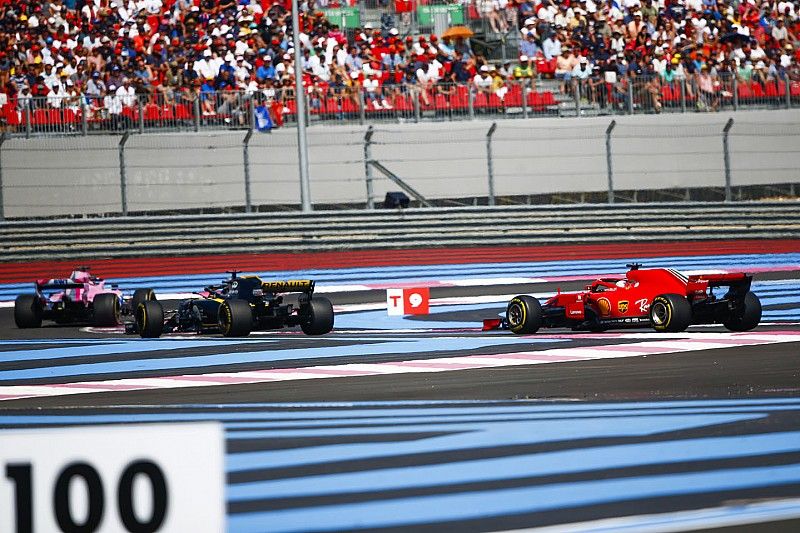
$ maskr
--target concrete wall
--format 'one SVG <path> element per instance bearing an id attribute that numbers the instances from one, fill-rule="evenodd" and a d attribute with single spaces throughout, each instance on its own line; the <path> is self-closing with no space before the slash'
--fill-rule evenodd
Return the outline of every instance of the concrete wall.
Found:
<path id="1" fill-rule="evenodd" d="M 733 185 L 800 182 L 800 110 L 704 114 L 682 114 L 614 117 L 617 122 L 612 138 L 615 189 L 659 189 L 725 185 L 721 130 L 729 117 L 735 118 L 730 140 Z M 3 196 L 6 217 L 118 212 L 121 206 L 119 137 L 91 136 L 67 138 L 10 139 L 2 146 Z M 244 204 L 243 131 L 210 133 L 131 135 L 125 150 L 128 209 L 134 211 L 222 207 Z M 605 131 L 612 118 L 506 120 L 500 121 L 492 142 L 497 195 L 604 191 L 607 187 Z M 443 199 L 487 195 L 486 133 L 491 121 L 469 121 L 375 126 L 372 155 L 428 198 Z M 308 128 L 312 203 L 364 203 L 366 194 L 362 140 L 367 127 L 315 125 Z M 254 134 L 250 144 L 250 168 L 253 204 L 299 204 L 296 130 L 286 129 L 267 134 Z M 399 188 L 375 170 L 375 198 Z"/>

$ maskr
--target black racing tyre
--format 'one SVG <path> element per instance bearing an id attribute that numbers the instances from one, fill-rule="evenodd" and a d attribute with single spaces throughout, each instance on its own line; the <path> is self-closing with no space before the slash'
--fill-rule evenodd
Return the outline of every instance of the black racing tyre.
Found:
<path id="1" fill-rule="evenodd" d="M 137 330 L 142 338 L 156 338 L 160 337 L 164 330 L 164 314 L 162 304 L 155 300 L 145 300 L 138 305 L 134 310 L 134 317 Z"/>
<path id="2" fill-rule="evenodd" d="M 97 326 L 117 326 L 120 322 L 120 302 L 118 296 L 112 293 L 103 293 L 94 297 L 93 304 L 93 312 L 94 324 Z"/>
<path id="3" fill-rule="evenodd" d="M 752 292 L 748 292 L 745 296 L 744 301 L 744 305 L 735 316 L 732 316 L 723 322 L 724 327 L 732 331 L 747 331 L 753 329 L 759 324 L 762 314 L 762 309 L 760 299 Z"/>
<path id="4" fill-rule="evenodd" d="M 218 312 L 218 320 L 221 333 L 226 337 L 241 337 L 250 335 L 253 324 L 253 315 L 251 306 L 247 301 L 238 299 L 225 300 L 220 306 Z"/>
<path id="5" fill-rule="evenodd" d="M 534 297 L 526 295 L 519 295 L 510 300 L 507 307 L 506 318 L 509 328 L 514 334 L 529 334 L 536 333 L 542 324 L 542 310 L 540 302 Z"/>
<path id="6" fill-rule="evenodd" d="M 150 288 L 144 288 L 142 289 L 136 289 L 133 294 L 130 307 L 132 311 L 136 312 L 135 311 L 142 302 L 147 301 L 153 301 L 157 299 L 154 290 Z"/>
<path id="7" fill-rule="evenodd" d="M 311 300 L 305 310 L 306 314 L 300 325 L 303 332 L 307 335 L 322 335 L 332 331 L 334 324 L 334 313 L 332 304 L 327 298 L 321 297 L 316 297 Z"/>
<path id="8" fill-rule="evenodd" d="M 14 308 L 14 319 L 17 327 L 21 329 L 28 328 L 37 328 L 41 326 L 42 322 L 42 317 L 43 311 L 40 299 L 37 295 L 26 294 L 17 296 Z"/>
<path id="9" fill-rule="evenodd" d="M 682 332 L 691 324 L 692 318 L 692 312 L 691 305 L 686 298 L 678 294 L 662 294 L 654 298 L 651 304 L 649 313 L 651 325 L 655 331 L 662 332 Z"/>

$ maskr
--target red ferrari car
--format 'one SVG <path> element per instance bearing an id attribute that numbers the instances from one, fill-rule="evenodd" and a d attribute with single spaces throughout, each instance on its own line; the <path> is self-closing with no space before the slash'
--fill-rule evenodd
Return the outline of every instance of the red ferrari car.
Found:
<path id="1" fill-rule="evenodd" d="M 542 328 L 570 328 L 576 331 L 604 331 L 608 329 L 649 326 L 660 332 L 682 332 L 691 324 L 721 324 L 731 331 L 745 331 L 755 328 L 760 322 L 762 309 L 759 298 L 750 290 L 752 276 L 742 273 L 684 275 L 672 269 L 641 269 L 639 264 L 629 264 L 626 277 L 600 278 L 580 292 L 558 293 L 542 304 L 534 297 L 526 295 L 515 296 L 508 304 L 505 319 L 485 320 L 484 329 L 506 328 L 517 334 L 531 334 Z"/>

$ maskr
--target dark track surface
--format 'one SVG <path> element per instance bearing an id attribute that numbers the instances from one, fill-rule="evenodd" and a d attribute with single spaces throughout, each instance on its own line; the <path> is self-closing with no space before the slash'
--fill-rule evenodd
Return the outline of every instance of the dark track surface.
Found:
<path id="1" fill-rule="evenodd" d="M 224 403 L 266 402 L 475 399 L 535 399 L 626 400 L 704 398 L 737 398 L 779 396 L 800 396 L 800 346 L 798 342 L 617 359 L 555 363 L 543 365 L 400 375 L 340 378 L 169 390 L 108 393 L 5 401 L 0 408 L 67 405 L 76 406 L 133 404 Z M 0 339 L 118 338 L 120 336 L 85 332 L 75 327 L 48 325 L 40 329 L 19 330 L 14 326 L 12 308 L 0 309 Z M 585 282 L 565 282 L 487 287 L 452 287 L 431 289 L 431 298 L 555 291 L 558 287 L 566 291 L 581 288 Z M 318 339 L 284 334 L 270 335 L 271 349 L 336 345 L 339 335 L 333 334 Z M 365 291 L 351 294 L 334 293 L 328 296 L 335 305 L 380 302 L 385 298 L 383 291 Z M 755 279 L 764 281 L 795 278 L 796 273 L 760 273 Z M 760 326 L 759 331 L 800 329 L 793 325 Z M 578 333 L 572 337 L 576 346 L 597 344 Z M 494 315 L 485 311 L 465 314 L 478 326 L 480 318 Z M 499 334 L 474 331 L 456 334 L 483 337 Z M 724 331 L 723 327 L 707 327 L 690 331 Z M 502 312 L 501 303 L 486 307 Z M 341 358 L 337 363 L 353 362 L 354 358 Z M 437 337 L 436 333 L 423 333 L 418 336 Z M 165 302 L 166 307 L 174 306 L 175 302 Z"/>
<path id="2" fill-rule="evenodd" d="M 76 415 L 87 420 L 97 414 L 119 416 L 119 422 L 138 421 L 127 417 L 155 414 L 179 417 L 182 412 L 210 412 L 210 420 L 224 414 L 254 414 L 271 424 L 311 411 L 308 419 L 300 417 L 297 437 L 284 436 L 279 429 L 262 429 L 244 437 L 245 428 L 226 428 L 229 457 L 347 448 L 347 444 L 384 447 L 386 457 L 328 458 L 317 464 L 292 466 L 253 462 L 227 474 L 229 486 L 241 491 L 251 483 L 279 486 L 307 476 L 343 476 L 342 483 L 356 482 L 348 474 L 390 471 L 383 480 L 407 471 L 424 479 L 426 465 L 452 466 L 459 476 L 492 468 L 471 463 L 506 458 L 523 463 L 529 455 L 549 457 L 563 470 L 547 475 L 452 482 L 440 487 L 417 481 L 406 488 L 388 486 L 372 491 L 315 494 L 311 487 L 297 495 L 277 498 L 258 493 L 228 500 L 231 531 L 254 531 L 251 524 L 290 524 L 294 514 L 312 524 L 326 524 L 326 508 L 368 516 L 374 505 L 386 505 L 401 516 L 416 513 L 415 502 L 457 497 L 473 492 L 500 500 L 520 498 L 519 509 L 476 517 L 467 512 L 467 500 L 452 504 L 453 515 L 414 522 L 368 521 L 376 531 L 482 531 L 563 524 L 654 513 L 671 513 L 800 497 L 800 482 L 768 482 L 726 491 L 720 488 L 670 493 L 670 486 L 694 486 L 693 476 L 740 475 L 737 479 L 800 465 L 800 450 L 716 458 L 664 459 L 662 463 L 611 467 L 571 474 L 557 454 L 569 450 L 589 457 L 603 447 L 633 446 L 633 457 L 650 445 L 670 447 L 700 439 L 725 439 L 730 450 L 738 450 L 741 436 L 764 438 L 783 446 L 800 428 L 800 383 L 800 340 L 770 344 L 694 350 L 650 355 L 450 371 L 309 379 L 246 384 L 106 392 L 0 401 L 0 428 L 25 426 L 35 419 L 15 418 L 34 414 L 44 425 L 61 425 L 60 416 Z M 132 377 L 165 376 L 209 372 L 227 372 L 318 365 L 394 362 L 457 356 L 502 354 L 513 351 L 577 348 L 632 344 L 635 340 L 595 337 L 562 331 L 570 340 L 544 339 L 502 347 L 491 343 L 510 339 L 510 332 L 483 332 L 476 330 L 407 333 L 340 332 L 315 339 L 283 332 L 251 338 L 248 345 L 210 345 L 169 352 L 129 353 L 84 358 L 78 355 L 52 365 L 119 363 L 135 358 L 157 361 L 174 357 L 202 357 L 212 352 L 233 355 L 252 350 L 303 350 L 355 345 L 357 336 L 363 346 L 379 344 L 389 337 L 414 337 L 422 345 L 442 338 L 452 343 L 486 341 L 489 345 L 468 350 L 395 353 L 366 356 L 354 352 L 332 358 L 251 363 L 131 373 Z M 673 475 L 691 481 L 657 481 L 651 495 L 634 497 L 624 491 L 607 501 L 592 501 L 539 509 L 525 507 L 539 496 L 548 501 L 550 488 L 596 483 L 631 483 Z M 566 424 L 566 433 L 541 443 L 534 441 L 542 427 L 535 416 L 518 424 L 501 409 L 566 410 L 594 408 L 616 413 L 598 422 L 598 429 L 579 434 L 592 424 L 553 414 L 547 423 Z M 61 327 L 16 330 L 10 308 L 0 309 L 0 339 L 72 339 L 76 349 L 95 341 L 121 337 Z M 555 291 L 556 283 L 514 286 L 433 288 L 432 298 Z M 448 409 L 447 400 L 497 401 L 501 403 L 453 404 L 454 416 L 464 416 L 472 404 L 487 410 L 471 429 L 429 415 L 431 409 Z M 403 420 L 424 419 L 417 422 L 363 422 L 349 417 L 393 404 L 355 404 L 380 401 L 399 402 Z M 335 305 L 381 302 L 385 296 L 382 290 L 330 296 Z M 465 448 L 452 450 L 429 443 L 472 438 L 484 431 L 497 431 L 492 444 L 465 444 Z M 796 531 L 800 519 L 756 519 L 758 531 Z M 503 304 L 487 304 L 483 310 L 454 312 L 452 319 L 475 322 L 502 309 Z M 650 429 L 625 433 L 648 417 L 638 412 L 655 408 L 663 410 Z M 345 410 L 340 426 L 334 421 L 319 428 L 304 419 L 324 422 L 327 409 Z M 788 323 L 759 326 L 757 332 L 800 331 L 796 324 Z M 2 383 L 6 385 L 42 385 L 58 379 L 47 377 Z M 1 354 L 46 348 L 36 342 L 6 348 Z M 758 275 L 759 280 L 797 279 L 797 272 Z M 114 373 L 104 376 L 79 375 L 63 379 L 70 382 L 121 377 Z M 715 531 L 751 531 L 753 526 L 718 526 Z M 692 328 L 688 334 L 725 331 L 720 327 Z M 435 316 L 413 322 L 436 329 Z M 558 283 L 563 290 L 579 288 L 583 282 Z M 307 402 L 346 402 L 338 405 L 311 406 Z M 715 418 L 727 408 L 735 418 Z M 675 420 L 675 426 L 659 427 L 664 419 Z M 397 451 L 419 444 L 421 451 Z M 339 529 L 352 529 L 355 524 L 344 521 Z M 0 363 L 0 373 L 16 363 Z M 304 406 L 274 406 L 303 401 Z M 764 408 L 747 402 L 765 400 Z M 359 435 L 362 427 L 376 432 Z"/>

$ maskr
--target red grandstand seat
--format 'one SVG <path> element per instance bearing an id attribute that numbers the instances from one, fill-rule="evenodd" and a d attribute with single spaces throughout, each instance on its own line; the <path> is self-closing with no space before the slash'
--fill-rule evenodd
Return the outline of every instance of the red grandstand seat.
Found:
<path id="1" fill-rule="evenodd" d="M 138 110 L 133 107 L 124 107 L 122 111 L 122 115 L 130 120 L 134 121 L 138 121 Z"/>
<path id="2" fill-rule="evenodd" d="M 148 121 L 157 121 L 161 119 L 161 111 L 159 107 L 155 104 L 148 104 L 144 110 L 144 119 Z"/>
<path id="3" fill-rule="evenodd" d="M 791 96 L 800 96 L 800 82 L 794 81 L 796 82 L 791 82 L 790 88 L 790 92 Z"/>
<path id="4" fill-rule="evenodd" d="M 785 81 L 781 80 L 773 80 L 767 82 L 765 88 L 767 96 L 785 97 L 786 93 L 786 86 Z"/>
<path id="5" fill-rule="evenodd" d="M 46 125 L 50 122 L 49 118 L 49 114 L 48 110 L 44 109 L 37 109 L 32 112 L 31 118 L 31 123 L 34 125 Z"/>
<path id="6" fill-rule="evenodd" d="M 5 119 L 6 124 L 13 127 L 19 126 L 22 122 L 21 114 L 13 105 L 9 104 L 4 106 L 2 112 Z"/>
<path id="7" fill-rule="evenodd" d="M 73 124 L 77 123 L 81 121 L 81 114 L 76 112 L 69 108 L 64 110 L 63 117 L 63 121 L 69 124 Z"/>
<path id="8" fill-rule="evenodd" d="M 750 85 L 743 83 L 739 83 L 737 87 L 738 99 L 741 100 L 748 100 L 753 98 L 753 93 Z"/>
<path id="9" fill-rule="evenodd" d="M 497 109 L 502 107 L 503 105 L 503 101 L 495 94 L 493 93 L 489 95 L 488 102 L 488 107 L 493 109 Z"/>
<path id="10" fill-rule="evenodd" d="M 760 83 L 753 81 L 752 80 L 751 85 L 753 96 L 753 97 L 758 98 L 764 98 L 765 96 L 764 89 Z"/>
<path id="11" fill-rule="evenodd" d="M 510 107 L 518 107 L 522 106 L 522 87 L 518 84 L 514 84 L 510 86 L 510 89 L 505 98 L 505 104 Z"/>
<path id="12" fill-rule="evenodd" d="M 188 105 L 184 104 L 177 104 L 175 107 L 175 118 L 182 120 L 192 119 L 193 115 Z"/>
<path id="13" fill-rule="evenodd" d="M 543 93 L 542 94 L 542 99 L 543 105 L 547 106 L 552 105 L 556 105 L 557 103 L 554 96 L 552 92 L 548 91 L 547 91 Z"/>
<path id="14" fill-rule="evenodd" d="M 473 105 L 474 109 L 483 109 L 489 107 L 489 102 L 486 93 L 479 92 L 475 94 Z"/>
<path id="15" fill-rule="evenodd" d="M 342 98 L 342 112 L 349 114 L 355 114 L 359 113 L 359 108 L 354 101 L 350 98 Z"/>
<path id="16" fill-rule="evenodd" d="M 435 98 L 433 103 L 435 108 L 438 110 L 445 110 L 450 109 L 450 103 L 446 96 L 442 94 L 436 94 Z"/>
<path id="17" fill-rule="evenodd" d="M 407 95 L 399 95 L 395 98 L 394 105 L 395 110 L 403 112 L 413 112 L 414 110 L 413 102 L 411 100 Z"/>
<path id="18" fill-rule="evenodd" d="M 454 94 L 450 98 L 450 103 L 451 109 L 465 109 L 469 107 L 469 88 L 466 86 L 458 85 Z"/>
<path id="19" fill-rule="evenodd" d="M 326 113 L 336 114 L 340 112 L 341 108 L 339 104 L 338 98 L 334 97 L 329 97 L 331 98 L 326 98 L 323 102 L 324 109 Z"/>
<path id="20" fill-rule="evenodd" d="M 422 95 L 420 95 L 419 100 L 419 105 L 421 110 L 431 110 L 435 109 L 434 104 L 434 98 L 431 98 L 431 94 L 428 94 L 428 103 L 426 104 L 424 99 Z"/>
<path id="21" fill-rule="evenodd" d="M 671 102 L 676 100 L 672 89 L 670 85 L 666 84 L 661 86 L 661 94 L 663 102 Z"/>

